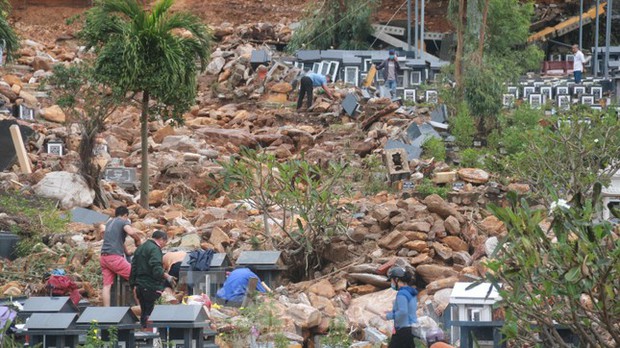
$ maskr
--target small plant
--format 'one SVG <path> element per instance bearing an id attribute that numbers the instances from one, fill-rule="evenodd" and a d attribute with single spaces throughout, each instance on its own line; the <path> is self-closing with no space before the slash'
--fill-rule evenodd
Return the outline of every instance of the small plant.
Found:
<path id="1" fill-rule="evenodd" d="M 476 128 L 475 121 L 464 101 L 458 104 L 456 112 L 456 117 L 450 119 L 450 132 L 456 139 L 456 144 L 460 147 L 466 148 L 472 146 L 475 134 L 476 134 Z"/>
<path id="2" fill-rule="evenodd" d="M 103 338 L 103 333 L 99 326 L 97 321 L 93 320 L 90 325 L 89 329 L 86 335 L 86 340 L 84 346 L 78 346 L 81 348 L 102 348 L 106 347 L 115 346 L 118 341 L 118 331 L 116 327 L 112 327 L 108 329 L 106 329 L 108 338 L 105 341 Z"/>
<path id="3" fill-rule="evenodd" d="M 438 161 L 445 161 L 446 157 L 446 149 L 443 140 L 439 138 L 432 137 L 427 139 L 422 146 L 423 150 L 423 154 L 428 158 L 433 158 Z"/>
<path id="4" fill-rule="evenodd" d="M 343 318 L 336 318 L 331 320 L 329 326 L 328 330 L 328 334 L 321 340 L 323 346 L 331 348 L 346 348 L 350 346 L 352 342 L 348 329 L 346 322 Z"/>
<path id="5" fill-rule="evenodd" d="M 484 152 L 481 150 L 470 148 L 463 150 L 460 154 L 460 163 L 461 167 L 468 168 L 476 168 L 482 166 L 481 160 L 484 156 Z"/>
<path id="6" fill-rule="evenodd" d="M 421 194 L 424 198 L 432 194 L 436 194 L 445 199 L 449 191 L 449 189 L 445 187 L 436 186 L 430 179 L 426 178 L 420 182 L 420 184 L 416 186 L 416 191 Z"/>

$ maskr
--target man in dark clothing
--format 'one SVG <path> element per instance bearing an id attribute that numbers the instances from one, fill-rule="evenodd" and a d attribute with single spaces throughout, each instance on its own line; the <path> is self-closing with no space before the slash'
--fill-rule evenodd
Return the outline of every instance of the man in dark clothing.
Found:
<path id="1" fill-rule="evenodd" d="M 102 298 L 104 306 L 110 306 L 111 288 L 114 282 L 114 279 L 117 274 L 128 280 L 130 273 L 130 263 L 126 260 L 125 255 L 130 256 L 131 254 L 125 246 L 125 240 L 128 235 L 133 238 L 136 246 L 141 244 L 140 232 L 130 226 L 129 213 L 127 207 L 122 206 L 115 209 L 115 218 L 110 220 L 106 223 L 101 251 L 100 264 L 102 269 L 103 281 Z"/>
<path id="2" fill-rule="evenodd" d="M 397 78 L 401 71 L 394 49 L 390 49 L 388 58 L 376 67 L 377 70 L 382 70 L 383 78 L 385 82 L 385 86 L 389 88 L 392 94 L 392 98 L 396 98 L 397 86 Z"/>
<path id="3" fill-rule="evenodd" d="M 313 101 L 313 88 L 319 86 L 323 88 L 330 99 L 334 99 L 330 89 L 327 87 L 327 83 L 331 82 L 331 78 L 329 75 L 325 76 L 320 74 L 310 72 L 301 78 L 300 83 L 300 87 L 298 100 L 297 105 L 297 110 L 300 110 L 302 106 L 304 96 L 308 97 L 307 98 L 307 108 L 311 108 Z"/>
<path id="4" fill-rule="evenodd" d="M 129 280 L 131 287 L 136 289 L 136 293 L 140 303 L 141 313 L 140 320 L 142 327 L 146 327 L 148 318 L 151 314 L 154 308 L 155 303 L 162 293 L 165 280 L 176 286 L 176 280 L 164 271 L 162 257 L 163 257 L 162 250 L 166 245 L 168 240 L 167 234 L 162 231 L 158 230 L 153 233 L 152 238 L 140 246 L 136 251 L 132 260 L 130 278 Z"/>

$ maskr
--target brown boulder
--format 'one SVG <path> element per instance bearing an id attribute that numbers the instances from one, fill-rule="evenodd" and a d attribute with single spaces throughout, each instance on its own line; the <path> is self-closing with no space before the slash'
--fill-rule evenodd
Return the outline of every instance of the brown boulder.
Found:
<path id="1" fill-rule="evenodd" d="M 504 225 L 496 216 L 490 215 L 483 220 L 480 224 L 480 228 L 490 236 L 498 236 L 503 234 L 507 231 Z"/>
<path id="2" fill-rule="evenodd" d="M 161 128 L 154 133 L 152 138 L 155 142 L 160 144 L 166 136 L 175 135 L 175 131 L 173 127 L 170 125 L 166 125 L 165 127 Z"/>
<path id="3" fill-rule="evenodd" d="M 433 294 L 438 291 L 442 289 L 449 288 L 453 288 L 455 283 L 459 281 L 458 277 L 449 277 L 447 278 L 439 279 L 430 283 L 426 286 L 426 289 L 429 294 Z"/>
<path id="4" fill-rule="evenodd" d="M 453 252 L 449 247 L 441 243 L 435 242 L 434 242 L 432 246 L 435 251 L 436 255 L 442 260 L 445 261 L 443 262 L 448 261 L 452 258 Z"/>
<path id="5" fill-rule="evenodd" d="M 455 270 L 450 267 L 442 266 L 434 264 L 425 264 L 423 265 L 419 265 L 416 269 L 417 275 L 421 277 L 425 282 L 430 283 L 437 280 L 449 277 L 454 277 L 459 275 Z"/>
<path id="6" fill-rule="evenodd" d="M 379 240 L 378 243 L 379 246 L 386 249 L 395 250 L 399 248 L 409 240 L 401 231 L 395 230 L 390 233 Z"/>
<path id="7" fill-rule="evenodd" d="M 63 123 L 66 121 L 66 117 L 64 111 L 57 105 L 52 105 L 52 106 L 45 108 L 41 109 L 40 112 L 41 117 L 48 121 L 58 123 Z"/>
<path id="8" fill-rule="evenodd" d="M 13 86 L 14 85 L 22 86 L 22 81 L 16 75 L 8 74 L 3 76 L 4 81 L 6 81 L 9 85 Z"/>
<path id="9" fill-rule="evenodd" d="M 5 85 L 1 84 L 3 85 L 0 85 L 0 94 L 1 94 L 9 99 L 11 102 L 16 100 L 18 96 L 11 88 L 10 86 Z"/>
<path id="10" fill-rule="evenodd" d="M 211 145 L 215 146 L 219 145 L 222 146 L 226 146 L 231 144 L 238 147 L 244 147 L 255 148 L 258 144 L 258 143 L 251 133 L 241 129 L 223 129 L 207 127 L 197 130 L 196 132 L 201 134 Z"/>
<path id="11" fill-rule="evenodd" d="M 481 169 L 475 168 L 462 168 L 458 170 L 459 177 L 464 181 L 476 184 L 483 184 L 489 181 L 490 176 L 487 172 Z"/>
<path id="12" fill-rule="evenodd" d="M 410 250 L 414 250 L 420 253 L 421 253 L 428 250 L 428 245 L 426 241 L 416 240 L 412 241 L 410 241 L 406 242 L 403 246 L 408 249 Z"/>
<path id="13" fill-rule="evenodd" d="M 336 294 L 334 289 L 332 285 L 327 279 L 324 279 L 320 281 L 311 285 L 308 289 L 309 292 L 326 298 L 333 298 Z"/>
<path id="14" fill-rule="evenodd" d="M 274 84 L 270 89 L 271 92 L 279 93 L 283 93 L 285 94 L 290 92 L 294 89 L 293 88 L 291 84 L 287 82 L 281 82 Z"/>
<path id="15" fill-rule="evenodd" d="M 39 56 L 35 56 L 33 61 L 32 64 L 33 68 L 36 72 L 38 70 L 51 71 L 52 69 L 53 63 L 48 59 Z"/>
<path id="16" fill-rule="evenodd" d="M 439 215 L 444 219 L 450 217 L 448 216 L 453 216 L 457 219 L 459 223 L 464 223 L 465 221 L 464 217 L 453 207 L 437 194 L 433 194 L 426 197 L 423 202 L 427 207 L 430 212 L 435 213 Z"/>
<path id="17" fill-rule="evenodd" d="M 458 235 L 460 232 L 460 224 L 458 220 L 453 216 L 449 216 L 444 222 L 444 226 L 446 231 L 452 235 Z"/>
<path id="18" fill-rule="evenodd" d="M 226 252 L 225 247 L 231 244 L 231 240 L 229 236 L 221 229 L 218 227 L 214 227 L 212 231 L 211 236 L 209 240 L 210 243 L 214 245 L 216 251 L 219 252 Z"/>
<path id="19" fill-rule="evenodd" d="M 443 239 L 442 242 L 450 247 L 452 250 L 457 251 L 468 251 L 469 247 L 467 243 L 458 237 L 454 236 L 448 236 Z"/>
<path id="20" fill-rule="evenodd" d="M 530 188 L 528 184 L 512 183 L 507 186 L 507 190 L 510 191 L 514 191 L 518 193 L 519 194 L 528 194 L 526 193 L 530 192 Z"/>

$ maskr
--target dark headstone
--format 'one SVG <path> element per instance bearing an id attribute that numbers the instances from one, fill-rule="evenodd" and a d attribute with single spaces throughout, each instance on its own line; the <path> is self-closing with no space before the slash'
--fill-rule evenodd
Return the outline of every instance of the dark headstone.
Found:
<path id="1" fill-rule="evenodd" d="M 14 120 L 2 120 L 0 123 L 0 171 L 3 171 L 11 166 L 16 159 L 16 154 L 9 127 L 13 125 L 18 123 Z M 34 133 L 34 132 L 31 128 L 26 126 L 20 125 L 19 127 L 22 137 L 22 138 L 26 145 L 28 140 Z"/>
<path id="2" fill-rule="evenodd" d="M 410 161 L 414 159 L 419 159 L 422 153 L 422 148 L 419 146 L 410 145 L 398 140 L 389 139 L 386 143 L 384 149 L 389 150 L 387 149 L 404 148 L 406 151 L 408 156 L 407 160 Z"/>
<path id="3" fill-rule="evenodd" d="M 77 207 L 71 210 L 71 222 L 77 222 L 87 224 L 93 224 L 106 222 L 110 218 L 108 215 L 97 212 L 93 210 L 88 209 L 79 207 Z"/>
<path id="4" fill-rule="evenodd" d="M 428 139 L 432 137 L 439 138 L 437 139 L 442 139 L 441 135 L 433 128 L 433 126 L 427 123 L 418 126 L 418 129 L 421 133 L 421 135 L 414 140 L 412 141 L 412 145 L 421 147 L 426 141 Z"/>
<path id="5" fill-rule="evenodd" d="M 321 54 L 319 50 L 307 50 L 305 51 L 297 51 L 296 55 L 299 60 L 304 61 L 316 61 L 321 60 Z"/>
<path id="6" fill-rule="evenodd" d="M 279 268 L 282 264 L 281 255 L 281 251 L 242 251 L 237 260 L 236 265 L 241 266 L 253 265 L 254 266 L 275 268 Z"/>
<path id="7" fill-rule="evenodd" d="M 445 104 L 441 104 L 431 112 L 431 120 L 435 122 L 442 123 L 446 121 L 447 119 L 447 108 Z"/>
<path id="8" fill-rule="evenodd" d="M 149 320 L 153 322 L 153 326 L 157 326 L 162 324 L 166 325 L 178 323 L 178 324 L 200 322 L 204 323 L 208 318 L 203 306 L 199 305 L 156 305 L 149 319 Z"/>
<path id="9" fill-rule="evenodd" d="M 70 298 L 66 296 L 60 297 L 31 297 L 24 302 L 23 309 L 20 313 L 77 313 L 78 309 L 73 303 Z"/>
<path id="10" fill-rule="evenodd" d="M 90 307 L 85 309 L 84 313 L 80 316 L 76 322 L 79 325 L 90 325 L 92 321 L 96 320 L 100 325 L 124 325 L 135 324 L 138 319 L 130 308 L 131 307 Z"/>
<path id="11" fill-rule="evenodd" d="M 368 100 L 372 97 L 371 96 L 367 89 L 363 88 L 365 89 L 361 89 L 362 97 L 364 100 Z"/>
<path id="12" fill-rule="evenodd" d="M 33 313 L 26 322 L 25 328 L 29 330 L 65 330 L 73 327 L 75 323 L 78 313 Z"/>
<path id="13" fill-rule="evenodd" d="M 354 93 L 348 93 L 344 99 L 341 104 L 346 114 L 352 117 L 353 117 L 359 106 L 359 104 L 357 98 Z"/>

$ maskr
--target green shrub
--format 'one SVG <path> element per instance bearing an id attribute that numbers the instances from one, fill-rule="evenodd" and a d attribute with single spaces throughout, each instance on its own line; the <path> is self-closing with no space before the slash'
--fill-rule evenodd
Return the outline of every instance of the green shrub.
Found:
<path id="1" fill-rule="evenodd" d="M 450 190 L 445 187 L 436 186 L 430 179 L 424 178 L 416 187 L 416 191 L 421 194 L 424 198 L 432 194 L 436 194 L 445 199 Z"/>
<path id="2" fill-rule="evenodd" d="M 446 149 L 443 140 L 439 138 L 432 137 L 427 139 L 422 146 L 423 150 L 423 154 L 424 154 L 426 158 L 434 158 L 438 161 L 445 161 L 446 157 Z"/>
<path id="3" fill-rule="evenodd" d="M 484 156 L 485 153 L 484 150 L 480 150 L 471 148 L 461 151 L 460 156 L 460 166 L 465 168 L 480 167 L 482 163 L 481 160 Z"/>
<path id="4" fill-rule="evenodd" d="M 452 135 L 456 138 L 456 144 L 460 147 L 468 147 L 472 146 L 475 134 L 477 132 L 474 118 L 472 116 L 466 104 L 462 102 L 457 107 L 457 112 L 455 117 L 450 120 L 450 131 Z"/>

